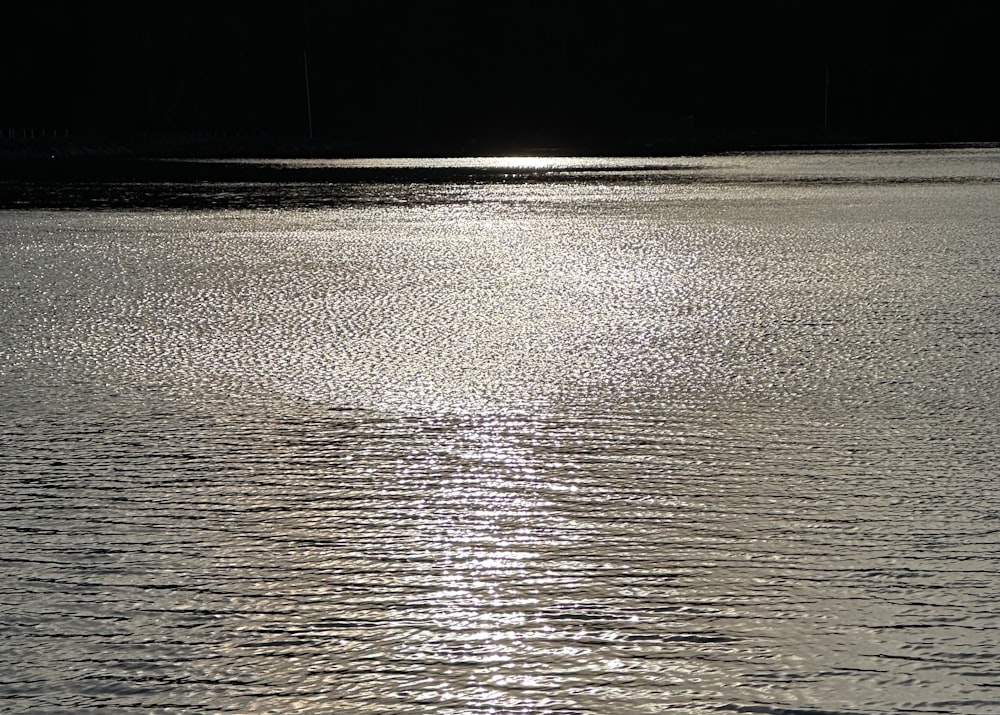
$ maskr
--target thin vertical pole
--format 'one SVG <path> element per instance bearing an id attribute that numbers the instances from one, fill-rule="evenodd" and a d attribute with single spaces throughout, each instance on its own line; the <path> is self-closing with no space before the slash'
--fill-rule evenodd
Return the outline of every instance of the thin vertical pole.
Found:
<path id="1" fill-rule="evenodd" d="M 829 62 L 827 62 L 825 69 L 825 78 L 824 101 L 824 131 L 828 130 L 828 107 L 829 103 L 828 99 L 829 91 Z"/>
<path id="2" fill-rule="evenodd" d="M 308 65 L 307 50 L 303 48 L 304 72 L 306 92 L 307 112 L 308 116 L 309 138 L 313 139 L 313 129 L 311 107 L 311 101 L 309 75 Z"/>

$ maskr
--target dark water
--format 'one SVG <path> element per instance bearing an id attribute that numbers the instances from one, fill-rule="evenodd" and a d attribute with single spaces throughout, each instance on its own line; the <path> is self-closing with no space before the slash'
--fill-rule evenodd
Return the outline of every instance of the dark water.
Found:
<path id="1" fill-rule="evenodd" d="M 5 190 L 46 208 L 8 207 L 0 221 L 0 712 L 704 713 L 942 713 L 992 715 L 1000 711 L 1000 493 L 1000 150 L 956 150 L 749 155 L 670 160 L 422 161 L 335 167 L 269 163 L 261 171 L 289 170 L 291 180 L 8 186 Z"/>

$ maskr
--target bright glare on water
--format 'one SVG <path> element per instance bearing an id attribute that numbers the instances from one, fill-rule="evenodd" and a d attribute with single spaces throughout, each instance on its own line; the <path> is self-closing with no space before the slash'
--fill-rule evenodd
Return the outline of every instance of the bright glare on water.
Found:
<path id="1" fill-rule="evenodd" d="M 46 187 L 41 203 L 0 212 L 0 712 L 574 713 L 991 714 L 999 713 L 1000 610 L 1000 150 L 958 149 L 741 155 L 674 159 L 453 159 L 254 163 L 330 172 L 328 181 Z M 402 173 L 346 181 L 335 172 L 360 169 Z"/>

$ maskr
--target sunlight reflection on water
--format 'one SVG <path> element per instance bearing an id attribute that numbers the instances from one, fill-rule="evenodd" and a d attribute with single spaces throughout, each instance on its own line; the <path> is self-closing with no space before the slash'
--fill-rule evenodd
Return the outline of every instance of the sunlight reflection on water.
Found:
<path id="1" fill-rule="evenodd" d="M 523 713 L 584 714 L 729 711 L 871 715 L 907 712 L 996 713 L 997 481 L 1000 378 L 996 150 L 741 156 L 679 160 L 490 159 L 491 166 L 536 172 L 534 183 L 489 179 L 340 186 L 351 201 L 321 202 L 325 184 L 270 186 L 290 204 L 184 208 L 0 212 L 0 499 L 5 552 L 0 560 L 0 694 L 9 712 L 101 711 Z M 601 175 L 570 182 L 543 178 L 564 169 Z M 229 188 L 252 205 L 259 189 Z"/>

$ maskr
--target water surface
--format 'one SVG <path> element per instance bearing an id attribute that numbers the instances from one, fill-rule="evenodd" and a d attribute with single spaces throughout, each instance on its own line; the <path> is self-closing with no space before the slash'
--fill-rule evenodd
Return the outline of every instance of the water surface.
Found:
<path id="1" fill-rule="evenodd" d="M 220 180 L 7 186 L 0 231 L 0 711 L 498 713 L 942 713 L 988 715 L 998 712 L 1000 477 L 1000 151 L 974 148 L 631 159 L 379 161 L 354 165 L 259 162 L 248 176 L 227 165 Z"/>

